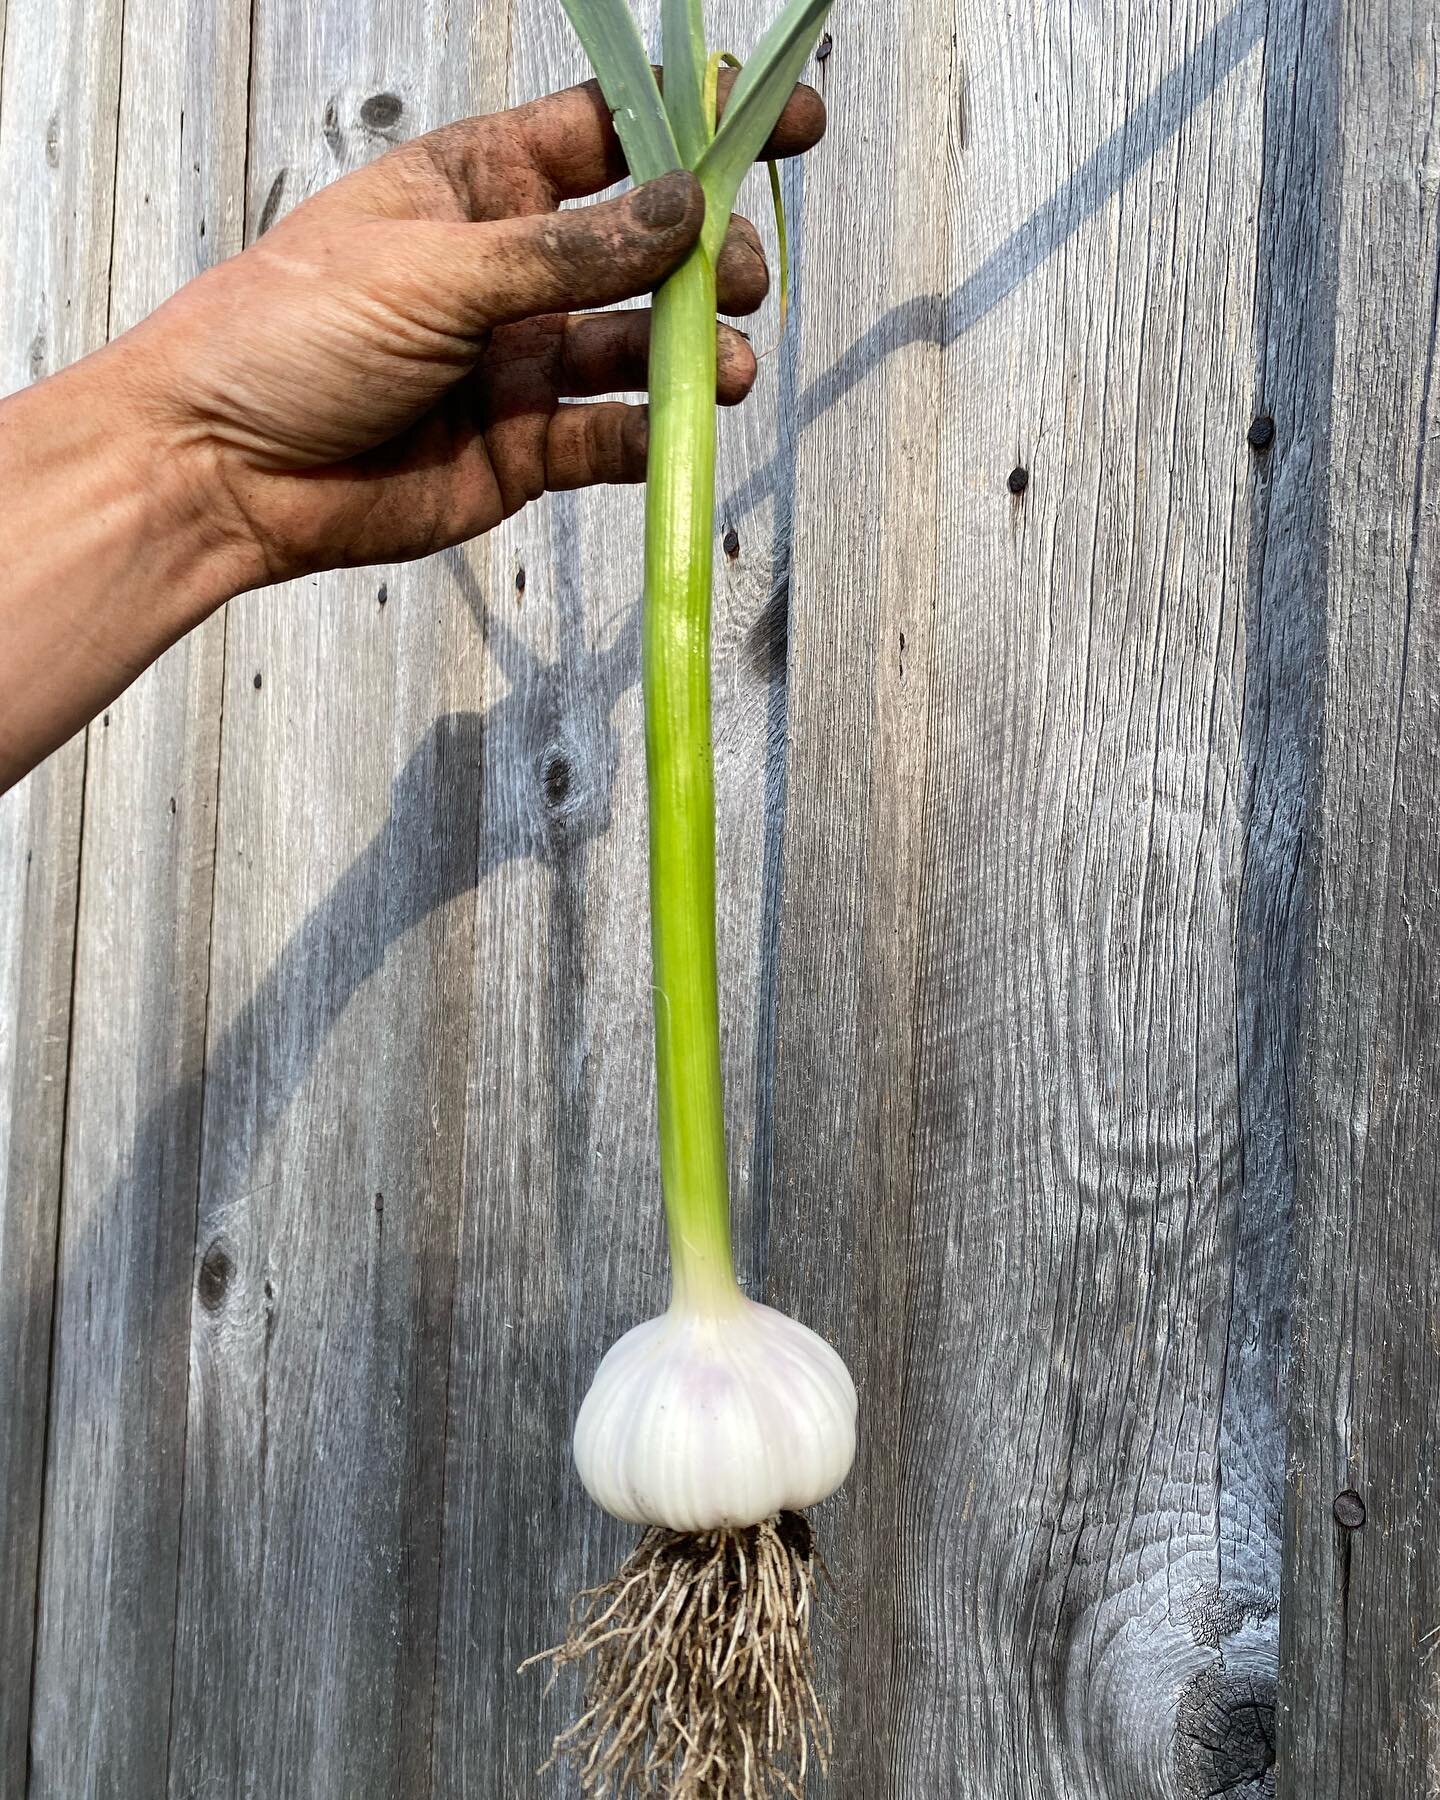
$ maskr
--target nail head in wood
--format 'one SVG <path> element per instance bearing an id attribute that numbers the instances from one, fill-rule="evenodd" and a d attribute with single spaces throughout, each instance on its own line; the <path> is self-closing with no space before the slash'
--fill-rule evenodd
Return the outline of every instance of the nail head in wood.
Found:
<path id="1" fill-rule="evenodd" d="M 1364 1526 L 1367 1516 L 1365 1504 L 1359 1494 L 1351 1488 L 1340 1492 L 1333 1501 L 1333 1511 L 1336 1522 L 1345 1530 L 1355 1530 Z"/>
<path id="2" fill-rule="evenodd" d="M 1007 488 L 1012 495 L 1021 495 L 1026 491 L 1030 479 L 1028 470 L 1022 466 L 1017 466 L 1012 470 L 1007 478 Z"/>
<path id="3" fill-rule="evenodd" d="M 1274 438 L 1274 420 L 1267 415 L 1257 415 L 1247 431 L 1247 441 L 1253 450 L 1262 451 L 1269 448 Z"/>

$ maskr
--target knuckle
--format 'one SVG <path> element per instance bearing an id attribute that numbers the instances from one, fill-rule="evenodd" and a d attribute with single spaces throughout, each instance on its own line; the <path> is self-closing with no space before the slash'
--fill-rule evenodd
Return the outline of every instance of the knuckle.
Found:
<path id="1" fill-rule="evenodd" d="M 727 239 L 732 235 L 762 259 L 764 255 L 762 241 L 758 230 L 749 218 L 741 214 L 733 214 L 727 232 Z"/>
<path id="2" fill-rule="evenodd" d="M 737 332 L 724 328 L 718 345 L 718 395 L 722 404 L 734 404 L 748 395 L 756 378 L 758 366 L 754 351 L 746 339 Z"/>

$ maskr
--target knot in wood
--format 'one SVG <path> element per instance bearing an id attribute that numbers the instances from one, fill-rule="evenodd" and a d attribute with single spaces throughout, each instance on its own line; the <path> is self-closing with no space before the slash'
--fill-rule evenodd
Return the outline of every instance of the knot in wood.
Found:
<path id="1" fill-rule="evenodd" d="M 389 130 L 399 121 L 403 113 L 403 103 L 398 94 L 383 92 L 368 97 L 361 105 L 359 110 L 361 123 L 370 130 L 379 131 Z"/>
<path id="2" fill-rule="evenodd" d="M 563 751 L 557 748 L 547 753 L 542 766 L 542 776 L 547 806 L 552 812 L 562 809 L 571 792 L 573 777 L 570 761 Z"/>
<path id="3" fill-rule="evenodd" d="M 1277 1681 L 1271 1669 L 1232 1667 L 1220 1656 L 1186 1686 L 1176 1727 L 1176 1756 L 1184 1800 L 1210 1800 L 1222 1794 L 1228 1800 L 1270 1800 L 1275 1791 Z"/>
<path id="4" fill-rule="evenodd" d="M 208 1248 L 202 1260 L 197 1279 L 197 1295 L 203 1310 L 215 1313 L 223 1306 L 235 1269 L 234 1261 L 223 1241 L 216 1240 Z"/>

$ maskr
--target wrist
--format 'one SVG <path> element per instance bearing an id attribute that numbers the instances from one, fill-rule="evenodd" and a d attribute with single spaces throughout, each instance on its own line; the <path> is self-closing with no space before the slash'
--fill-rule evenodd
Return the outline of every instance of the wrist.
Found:
<path id="1" fill-rule="evenodd" d="M 167 403 L 168 375 L 162 361 L 150 356 L 142 332 L 132 332 L 15 399 L 36 405 L 28 436 L 36 443 L 40 426 L 48 430 L 51 462 L 79 470 L 118 538 L 139 543 L 148 572 L 144 591 L 125 596 L 136 623 L 177 638 L 235 595 L 270 579 L 264 557 L 231 502 L 217 447 L 198 426 L 188 428 L 178 410 Z"/>
<path id="2" fill-rule="evenodd" d="M 264 576 L 252 551 L 223 525 L 224 508 L 209 506 L 210 480 L 201 451 L 170 440 L 150 422 L 144 400 L 144 372 L 118 344 L 0 403 L 0 549 L 8 577 L 0 603 L 0 790 L 114 699 L 166 647 L 231 596 Z"/>

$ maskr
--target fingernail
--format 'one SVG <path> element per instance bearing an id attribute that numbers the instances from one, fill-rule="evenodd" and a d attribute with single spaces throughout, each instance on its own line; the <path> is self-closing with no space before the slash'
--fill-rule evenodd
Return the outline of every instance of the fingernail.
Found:
<path id="1" fill-rule="evenodd" d="M 690 211 L 696 178 L 686 170 L 675 170 L 653 180 L 636 189 L 632 204 L 634 215 L 645 228 L 657 231 L 671 229 L 682 222 Z"/>

